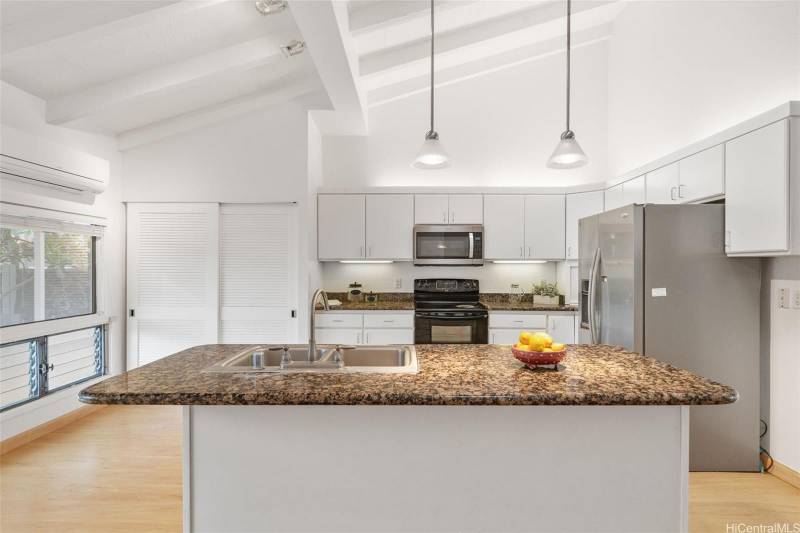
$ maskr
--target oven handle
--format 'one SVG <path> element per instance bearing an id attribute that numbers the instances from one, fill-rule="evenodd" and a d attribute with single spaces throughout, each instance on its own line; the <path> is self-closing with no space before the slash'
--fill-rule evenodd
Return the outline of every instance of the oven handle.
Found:
<path id="1" fill-rule="evenodd" d="M 474 234 L 473 232 L 469 232 L 469 249 L 468 258 L 470 259 L 474 259 Z"/>
<path id="2" fill-rule="evenodd" d="M 488 318 L 488 313 L 484 314 L 461 317 L 435 316 L 426 314 L 418 313 L 414 316 L 418 318 L 423 318 L 441 320 L 466 320 L 478 318 Z"/>

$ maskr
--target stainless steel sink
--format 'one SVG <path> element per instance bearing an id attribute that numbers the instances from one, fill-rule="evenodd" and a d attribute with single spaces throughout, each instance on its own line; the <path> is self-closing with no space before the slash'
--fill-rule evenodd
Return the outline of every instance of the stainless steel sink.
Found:
<path id="1" fill-rule="evenodd" d="M 206 368 L 204 372 L 241 373 L 346 373 L 360 372 L 373 373 L 418 373 L 418 363 L 415 348 L 409 345 L 364 346 L 346 347 L 340 351 L 343 361 L 343 366 L 333 362 L 335 346 L 317 346 L 315 361 L 308 363 L 308 345 L 289 345 L 287 350 L 292 362 L 288 364 L 281 365 L 284 354 L 281 345 L 257 345 L 248 348 L 224 361 Z"/>

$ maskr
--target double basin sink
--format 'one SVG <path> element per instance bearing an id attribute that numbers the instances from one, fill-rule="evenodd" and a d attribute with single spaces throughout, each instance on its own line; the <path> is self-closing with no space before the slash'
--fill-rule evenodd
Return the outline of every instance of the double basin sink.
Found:
<path id="1" fill-rule="evenodd" d="M 236 373 L 351 373 L 355 372 L 376 373 L 418 373 L 418 362 L 414 346 L 404 345 L 366 346 L 345 347 L 339 351 L 341 362 L 335 362 L 335 346 L 318 346 L 314 363 L 308 363 L 308 345 L 302 345 L 258 345 L 249 347 L 226 360 L 207 368 L 205 372 Z"/>

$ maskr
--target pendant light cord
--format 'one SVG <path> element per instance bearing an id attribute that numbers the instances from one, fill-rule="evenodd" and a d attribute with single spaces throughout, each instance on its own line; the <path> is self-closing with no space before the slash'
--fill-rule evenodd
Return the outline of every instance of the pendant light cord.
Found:
<path id="1" fill-rule="evenodd" d="M 570 131 L 570 91 L 571 53 L 571 0 L 567 0 L 567 33 L 566 56 L 566 66 L 567 70 L 566 79 L 566 131 Z"/>
<path id="2" fill-rule="evenodd" d="M 431 76 L 430 99 L 430 131 L 431 133 L 435 132 L 434 125 L 434 0 L 431 0 L 431 53 L 430 72 Z"/>

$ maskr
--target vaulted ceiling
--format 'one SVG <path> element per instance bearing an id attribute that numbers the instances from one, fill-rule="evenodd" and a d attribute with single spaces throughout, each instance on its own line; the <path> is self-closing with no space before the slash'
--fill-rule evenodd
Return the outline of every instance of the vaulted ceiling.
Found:
<path id="1" fill-rule="evenodd" d="M 289 9 L 264 17 L 255 8 L 253 0 L 3 0 L 0 4 L 1 37 L 0 78 L 45 100 L 48 123 L 118 135 L 123 145 L 141 142 L 153 128 L 171 132 L 192 127 L 198 116 L 220 117 L 282 102 L 324 89 L 334 110 L 354 116 L 363 124 L 369 107 L 427 90 L 429 84 L 430 0 L 289 0 Z M 514 64 L 564 52 L 565 0 L 436 0 L 436 83 L 452 83 Z M 573 8 L 573 44 L 579 46 L 607 39 L 620 4 L 618 0 L 575 0 Z M 279 48 L 294 40 L 305 40 L 307 52 L 286 58 Z"/>

